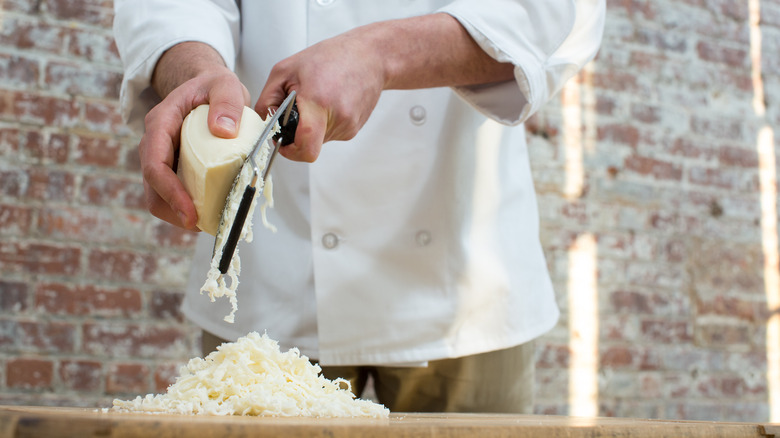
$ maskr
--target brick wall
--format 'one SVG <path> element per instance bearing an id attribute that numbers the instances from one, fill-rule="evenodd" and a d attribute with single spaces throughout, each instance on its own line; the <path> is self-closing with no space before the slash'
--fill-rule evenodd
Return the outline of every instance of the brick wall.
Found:
<path id="1" fill-rule="evenodd" d="M 692 419 L 765 421 L 770 418 L 772 382 L 767 376 L 767 321 L 777 312 L 765 290 L 774 284 L 777 208 L 773 128 L 778 125 L 780 2 L 723 0 L 610 0 L 604 46 L 597 59 L 527 126 L 542 217 L 542 239 L 563 312 L 559 326 L 538 342 L 538 412 L 569 415 L 589 406 L 599 415 Z M 111 33 L 111 0 L 5 0 L 0 18 L 0 404 L 107 406 L 112 398 L 164 390 L 182 362 L 197 353 L 197 335 L 177 311 L 188 265 L 193 236 L 156 221 L 144 210 L 135 134 L 123 126 L 116 112 L 121 70 Z M 760 5 L 761 25 L 750 28 L 750 5 Z M 756 47 L 765 56 L 755 64 Z"/>
<path id="2" fill-rule="evenodd" d="M 5 0 L 0 18 L 0 403 L 92 406 L 109 405 L 112 398 L 163 390 L 178 372 L 177 365 L 198 352 L 196 334 L 185 324 L 177 309 L 188 267 L 192 236 L 155 220 L 145 210 L 137 153 L 137 135 L 124 127 L 116 109 L 122 71 L 111 33 L 113 13 L 112 1 Z"/>

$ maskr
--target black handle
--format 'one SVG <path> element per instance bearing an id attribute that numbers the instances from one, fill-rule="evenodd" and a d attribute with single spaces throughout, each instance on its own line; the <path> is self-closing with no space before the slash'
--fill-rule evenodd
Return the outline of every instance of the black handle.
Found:
<path id="1" fill-rule="evenodd" d="M 256 187 L 247 186 L 244 193 L 236 213 L 236 216 L 223 249 L 219 265 L 220 274 L 226 274 L 234 253 L 253 198 L 256 191 Z"/>
<path id="2" fill-rule="evenodd" d="M 280 132 L 274 135 L 273 139 L 278 142 L 281 137 L 281 146 L 285 146 L 294 143 L 295 135 L 299 119 L 299 115 L 296 102 L 293 102 L 290 114 L 286 124 L 282 125 L 283 120 L 280 120 L 281 129 Z"/>

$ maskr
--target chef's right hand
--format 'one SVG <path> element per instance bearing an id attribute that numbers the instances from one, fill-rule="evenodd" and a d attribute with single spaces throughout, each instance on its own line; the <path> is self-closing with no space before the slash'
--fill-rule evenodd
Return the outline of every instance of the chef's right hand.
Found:
<path id="1" fill-rule="evenodd" d="M 164 54 L 158 63 L 152 83 L 159 94 L 166 97 L 145 116 L 145 132 L 139 145 L 139 150 L 147 208 L 155 216 L 170 223 L 189 230 L 196 231 L 197 215 L 194 204 L 175 173 L 175 163 L 180 140 L 181 127 L 184 119 L 193 109 L 202 104 L 210 104 L 208 123 L 212 134 L 226 138 L 236 137 L 243 107 L 249 105 L 249 92 L 234 73 L 222 64 L 204 62 L 192 53 L 192 45 L 178 51 L 176 46 Z M 200 64 L 192 67 L 188 62 Z M 195 46 L 194 50 L 200 50 L 201 46 Z"/>

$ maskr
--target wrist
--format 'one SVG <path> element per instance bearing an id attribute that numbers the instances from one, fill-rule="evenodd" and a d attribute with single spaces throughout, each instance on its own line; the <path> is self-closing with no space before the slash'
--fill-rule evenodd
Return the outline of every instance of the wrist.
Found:
<path id="1" fill-rule="evenodd" d="M 161 98 L 165 98 L 170 92 L 189 80 L 199 76 L 222 74 L 230 72 L 220 54 L 209 45 L 199 42 L 190 41 L 177 44 L 163 53 L 156 65 L 151 80 L 151 84 L 153 88 Z"/>

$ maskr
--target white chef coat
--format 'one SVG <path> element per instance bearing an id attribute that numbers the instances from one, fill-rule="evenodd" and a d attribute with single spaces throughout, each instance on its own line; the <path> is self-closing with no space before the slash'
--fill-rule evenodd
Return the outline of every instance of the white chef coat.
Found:
<path id="1" fill-rule="evenodd" d="M 274 63 L 312 44 L 362 24 L 441 11 L 454 15 L 483 49 L 496 60 L 515 64 L 515 81 L 468 87 L 384 92 L 368 122 L 352 141 L 326 143 L 315 164 L 277 160 L 273 170 L 275 207 L 267 216 L 279 231 L 271 233 L 255 218 L 255 240 L 239 246 L 242 267 L 235 324 L 223 322 L 230 309 L 226 299 L 212 303 L 200 291 L 212 251 L 213 237 L 204 233 L 198 239 L 182 312 L 197 325 L 221 337 L 233 340 L 251 331 L 266 331 L 285 348 L 294 347 L 327 365 L 416 363 L 506 348 L 529 341 L 555 326 L 559 314 L 539 238 L 538 213 L 522 122 L 540 107 L 596 53 L 601 39 L 605 10 L 604 0 L 382 0 L 288 0 L 276 2 L 244 0 L 240 16 L 233 0 L 117 0 L 114 30 L 126 73 L 122 84 L 121 107 L 130 124 L 137 124 L 156 101 L 148 85 L 155 63 L 166 49 L 181 41 L 200 41 L 212 45 L 237 72 L 255 100 Z"/>

